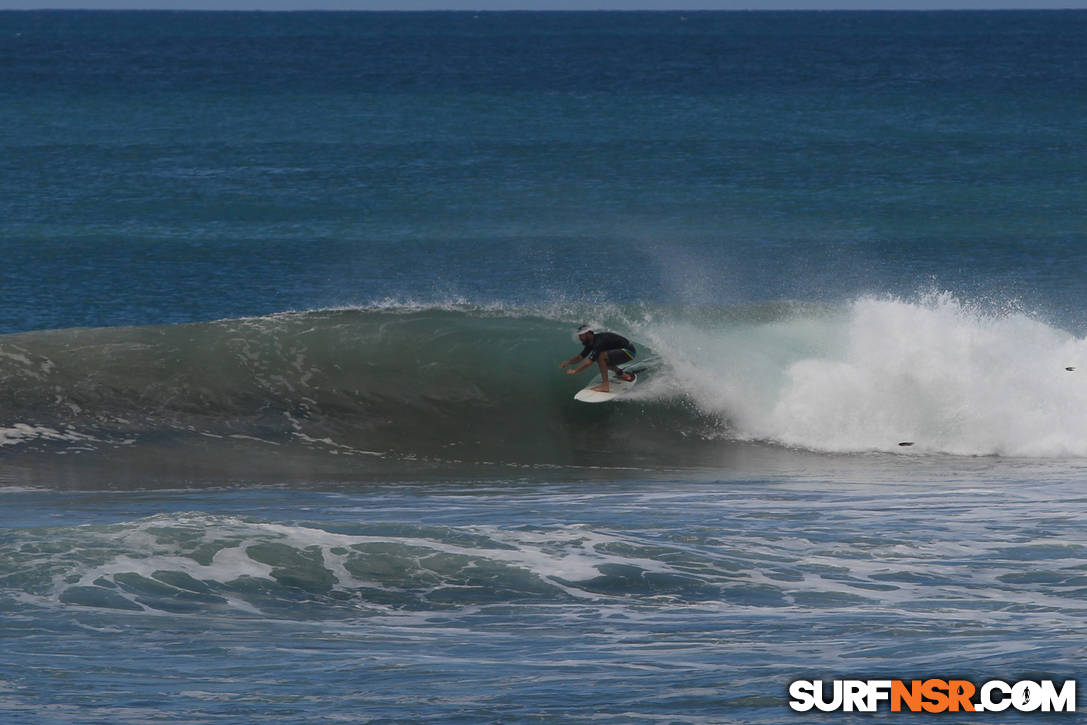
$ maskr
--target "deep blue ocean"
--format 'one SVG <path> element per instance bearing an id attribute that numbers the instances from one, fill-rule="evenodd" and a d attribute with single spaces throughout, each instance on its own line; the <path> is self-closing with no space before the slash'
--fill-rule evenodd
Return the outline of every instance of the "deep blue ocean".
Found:
<path id="1" fill-rule="evenodd" d="M 1053 717 L 1011 711 L 985 716 L 794 714 L 787 691 L 793 679 L 1076 679 L 1087 655 L 1087 11 L 1047 12 L 282 13 L 0 12 L 0 719 L 5 723 L 524 723 L 1037 722 Z M 565 377 L 557 366 L 580 349 L 571 333 L 583 321 L 630 337 L 645 367 L 632 394 L 601 406 L 571 400 L 595 373 Z"/>

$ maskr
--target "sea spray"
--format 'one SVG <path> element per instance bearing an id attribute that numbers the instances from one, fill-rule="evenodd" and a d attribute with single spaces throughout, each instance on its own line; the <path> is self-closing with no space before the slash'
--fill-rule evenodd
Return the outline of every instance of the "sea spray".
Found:
<path id="1" fill-rule="evenodd" d="M 1041 457 L 1087 456 L 1087 379 L 1067 369 L 1087 354 L 1087 343 L 1020 311 L 990 311 L 941 293 L 918 300 L 866 297 L 853 301 L 835 313 L 766 322 L 749 329 L 727 329 L 723 335 L 702 334 L 707 346 L 678 353 L 676 367 L 687 393 L 704 410 L 729 417 L 735 437 L 768 441 L 824 452 L 891 451 L 906 441 L 913 452 Z"/>

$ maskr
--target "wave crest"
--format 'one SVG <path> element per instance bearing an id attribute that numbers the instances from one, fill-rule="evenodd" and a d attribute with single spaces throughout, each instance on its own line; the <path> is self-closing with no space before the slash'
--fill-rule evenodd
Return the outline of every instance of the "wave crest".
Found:
<path id="1" fill-rule="evenodd" d="M 839 307 L 787 304 L 724 308 L 608 308 L 603 322 L 633 338 L 643 353 L 654 351 L 661 362 L 623 403 L 589 407 L 571 400 L 590 373 L 575 381 L 558 373 L 557 362 L 571 355 L 570 328 L 587 310 L 531 310 L 453 306 L 328 310 L 184 325 L 47 331 L 0 336 L 0 380 L 6 395 L 0 425 L 0 452 L 8 456 L 30 451 L 49 453 L 127 448 L 187 458 L 194 446 L 247 446 L 263 455 L 352 456 L 359 467 L 393 459 L 445 465 L 492 463 L 551 466 L 678 467 L 723 464 L 739 441 L 758 441 L 821 452 L 871 451 L 1048 457 L 1087 457 L 1087 379 L 1078 369 L 1087 343 L 1020 312 L 986 312 L 943 294 L 917 301 L 867 297 Z"/>

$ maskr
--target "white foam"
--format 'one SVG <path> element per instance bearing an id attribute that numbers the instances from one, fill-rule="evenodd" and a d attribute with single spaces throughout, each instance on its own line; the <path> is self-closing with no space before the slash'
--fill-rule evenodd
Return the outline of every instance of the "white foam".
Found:
<path id="1" fill-rule="evenodd" d="M 987 312 L 945 294 L 918 301 L 863 297 L 836 314 L 806 314 L 772 322 L 707 329 L 692 322 L 654 325 L 650 330 L 674 371 L 671 385 L 690 396 L 698 407 L 728 420 L 736 436 L 828 452 L 892 451 L 1036 457 L 1087 457 L 1087 342 L 1020 312 Z"/>
<path id="2" fill-rule="evenodd" d="M 0 447 L 9 445 L 13 445 L 39 439 L 43 440 L 73 442 L 96 442 L 100 439 L 71 430 L 62 431 L 46 426 L 41 426 L 22 423 L 18 423 L 12 426 L 0 429 Z"/>

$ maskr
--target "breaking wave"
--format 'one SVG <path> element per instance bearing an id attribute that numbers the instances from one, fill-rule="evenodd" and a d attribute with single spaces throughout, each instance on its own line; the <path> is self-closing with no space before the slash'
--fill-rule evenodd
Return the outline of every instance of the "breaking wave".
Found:
<path id="1" fill-rule="evenodd" d="M 863 298 L 841 306 L 782 304 L 724 308 L 656 307 L 533 310 L 466 306 L 398 306 L 302 312 L 183 325 L 41 331 L 0 336 L 0 454 L 14 461 L 24 455 L 100 454 L 183 460 L 229 454 L 255 459 L 339 456 L 361 470 L 393 461 L 435 465 L 486 464 L 663 468 L 713 464 L 728 446 L 753 441 L 826 453 L 884 452 L 1043 457 L 1087 457 L 1087 342 L 1021 312 L 984 310 L 943 294 L 924 299 Z M 573 379 L 559 373 L 557 363 L 575 352 L 569 330 L 595 310 L 596 323 L 627 333 L 655 361 L 630 397 L 597 407 L 571 400 L 592 374 Z"/>

